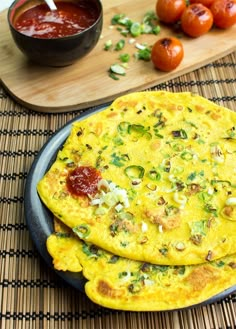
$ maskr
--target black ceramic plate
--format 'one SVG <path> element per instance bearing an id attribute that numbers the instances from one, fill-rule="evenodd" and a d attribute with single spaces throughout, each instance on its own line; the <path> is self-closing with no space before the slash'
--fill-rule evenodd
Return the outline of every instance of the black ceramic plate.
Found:
<path id="1" fill-rule="evenodd" d="M 68 122 L 65 126 L 58 130 L 48 141 L 43 147 L 34 161 L 28 175 L 25 188 L 24 201 L 25 216 L 27 225 L 32 239 L 38 251 L 49 267 L 55 270 L 52 265 L 52 260 L 46 248 L 46 239 L 53 231 L 53 215 L 44 205 L 41 201 L 37 193 L 36 187 L 38 182 L 44 175 L 53 163 L 59 150 L 63 145 L 70 132 L 73 122 L 81 120 L 93 114 L 106 108 L 108 106 L 104 106 L 93 110 L 87 111 L 85 114 Z M 83 292 L 84 290 L 84 285 L 86 281 L 81 273 L 63 272 L 57 271 L 55 272 L 71 286 Z M 236 291 L 236 286 L 234 286 L 201 303 L 203 305 L 213 303 L 224 298 L 235 291 Z M 192 305 L 193 307 L 198 305 Z"/>

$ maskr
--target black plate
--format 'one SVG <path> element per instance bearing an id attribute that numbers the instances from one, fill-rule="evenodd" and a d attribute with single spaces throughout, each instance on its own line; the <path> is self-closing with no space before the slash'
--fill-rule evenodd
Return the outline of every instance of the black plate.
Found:
<path id="1" fill-rule="evenodd" d="M 67 137 L 69 136 L 73 122 L 82 120 L 91 115 L 106 108 L 107 105 L 86 112 L 79 117 L 73 119 L 55 133 L 46 143 L 42 148 L 34 161 L 27 177 L 24 196 L 24 205 L 26 222 L 32 239 L 38 251 L 49 267 L 50 267 L 65 281 L 71 286 L 83 292 L 84 292 L 84 285 L 86 281 L 81 273 L 64 272 L 55 270 L 52 265 L 52 259 L 46 248 L 46 239 L 53 231 L 53 215 L 44 205 L 38 196 L 36 187 L 38 182 L 44 175 L 53 163 L 59 150 L 63 145 Z M 233 286 L 228 289 L 207 300 L 200 304 L 190 306 L 192 307 L 213 303 L 228 296 L 230 294 L 236 291 L 236 286 Z"/>

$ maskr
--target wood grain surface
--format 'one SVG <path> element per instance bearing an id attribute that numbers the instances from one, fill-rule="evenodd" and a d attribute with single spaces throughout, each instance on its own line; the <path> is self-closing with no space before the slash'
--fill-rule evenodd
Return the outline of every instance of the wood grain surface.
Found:
<path id="1" fill-rule="evenodd" d="M 119 41 L 122 37 L 116 29 L 111 29 L 110 19 L 117 13 L 124 13 L 133 20 L 140 21 L 146 12 L 155 8 L 155 1 L 132 0 L 119 0 L 115 1 L 103 0 L 104 16 L 104 24 L 101 38 L 91 53 L 71 66 L 60 68 L 44 67 L 31 63 L 16 47 L 10 34 L 7 21 L 7 11 L 0 13 L 0 78 L 4 87 L 16 101 L 28 108 L 37 111 L 54 113 L 71 111 L 102 104 L 111 101 L 118 96 L 128 92 L 146 89 L 194 70 L 230 53 L 236 49 L 236 26 L 226 30 L 221 30 L 214 28 L 206 35 L 193 39 L 176 32 L 171 28 L 161 26 L 161 31 L 158 36 L 150 35 L 143 35 L 137 38 L 135 42 L 151 45 L 161 37 L 171 35 L 181 37 L 185 53 L 183 61 L 177 69 L 169 73 L 165 73 L 155 70 L 151 62 L 137 61 L 133 55 L 137 50 L 134 44 L 129 44 L 129 37 L 126 41 L 125 52 L 129 52 L 132 58 L 129 63 L 126 75 L 116 82 L 108 76 L 108 70 L 111 65 L 119 61 L 117 51 L 104 51 L 104 43 L 110 39 L 115 43 Z"/>

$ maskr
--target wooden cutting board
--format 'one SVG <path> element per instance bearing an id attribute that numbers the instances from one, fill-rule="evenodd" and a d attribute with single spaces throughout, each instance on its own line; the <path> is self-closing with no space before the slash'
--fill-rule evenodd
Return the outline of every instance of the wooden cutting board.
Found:
<path id="1" fill-rule="evenodd" d="M 111 29 L 110 19 L 117 13 L 124 13 L 132 19 L 140 22 L 146 12 L 155 9 L 155 1 L 131 0 L 103 0 L 104 14 L 104 25 L 101 39 L 91 53 L 71 66 L 60 68 L 42 67 L 29 62 L 21 52 L 16 48 L 9 31 L 7 20 L 7 11 L 0 13 L 0 78 L 3 85 L 16 101 L 28 108 L 37 111 L 54 113 L 59 112 L 71 111 L 105 103 L 111 101 L 118 96 L 131 91 L 143 90 L 181 75 L 194 70 L 230 53 L 236 49 L 236 26 L 226 30 L 213 29 L 204 36 L 194 39 L 181 35 L 181 40 L 184 46 L 185 56 L 180 66 L 169 74 L 155 70 L 151 62 L 138 61 L 134 59 L 133 55 L 137 50 L 134 45 L 128 44 L 129 38 L 126 39 L 125 52 L 129 52 L 132 56 L 126 76 L 117 81 L 111 79 L 108 75 L 108 70 L 111 65 L 118 61 L 118 52 L 103 51 L 105 41 L 111 39 L 114 43 L 119 41 L 122 37 L 116 29 Z M 151 46 L 159 37 L 174 35 L 180 37 L 170 28 L 162 26 L 159 36 L 149 35 L 143 35 L 135 40 L 139 43 L 145 42 Z"/>

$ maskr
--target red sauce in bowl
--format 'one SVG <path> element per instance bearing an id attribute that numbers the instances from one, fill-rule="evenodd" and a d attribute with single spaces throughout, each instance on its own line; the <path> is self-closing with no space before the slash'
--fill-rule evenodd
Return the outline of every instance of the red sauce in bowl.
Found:
<path id="1" fill-rule="evenodd" d="M 81 32 L 94 24 L 99 16 L 99 11 L 93 3 L 88 1 L 79 1 L 78 3 L 70 2 L 56 2 L 57 10 L 51 12 L 46 4 L 41 4 L 31 8 L 22 13 L 17 19 L 14 25 L 15 29 L 27 36 L 38 38 L 59 38 L 75 34 Z"/>

